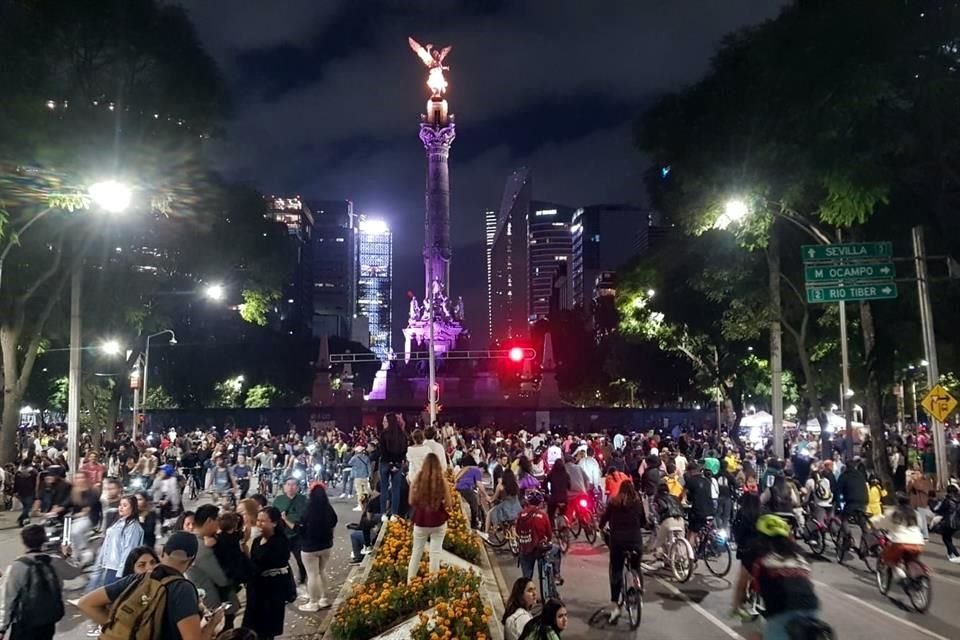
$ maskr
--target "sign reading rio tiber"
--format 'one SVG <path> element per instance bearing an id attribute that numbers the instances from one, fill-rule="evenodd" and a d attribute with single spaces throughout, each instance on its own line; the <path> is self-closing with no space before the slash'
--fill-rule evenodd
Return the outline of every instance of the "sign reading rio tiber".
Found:
<path id="1" fill-rule="evenodd" d="M 899 294 L 895 282 L 896 270 L 893 260 L 892 244 L 888 242 L 869 242 L 827 245 L 804 245 L 801 250 L 804 267 L 807 303 L 827 303 L 849 301 L 893 299 Z"/>

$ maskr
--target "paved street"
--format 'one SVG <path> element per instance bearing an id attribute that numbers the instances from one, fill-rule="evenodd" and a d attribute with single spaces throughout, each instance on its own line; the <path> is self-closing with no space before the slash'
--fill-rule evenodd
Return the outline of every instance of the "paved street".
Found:
<path id="1" fill-rule="evenodd" d="M 946 562 L 943 545 L 932 540 L 924 559 L 934 570 L 932 606 L 926 614 L 917 614 L 878 593 L 873 574 L 867 573 L 862 562 L 852 557 L 844 567 L 827 560 L 815 562 L 814 575 L 825 618 L 835 629 L 839 640 L 877 640 L 881 638 L 953 640 L 960 637 L 960 566 Z M 731 583 L 738 567 L 736 560 L 727 579 L 716 579 L 701 565 L 690 582 L 677 586 L 664 572 L 647 577 L 642 624 L 633 637 L 649 640 L 692 638 L 703 640 L 739 639 L 752 640 L 757 637 L 758 624 L 743 624 L 731 617 Z M 625 616 L 613 628 L 591 627 L 587 621 L 598 608 L 608 606 L 609 590 L 607 575 L 608 556 L 606 548 L 599 542 L 591 548 L 581 538 L 563 559 L 564 585 L 558 590 L 570 613 L 569 627 L 564 637 L 602 640 L 632 637 Z M 508 586 L 521 574 L 509 552 L 497 550 L 495 554 Z M 892 592 L 904 604 L 907 597 Z M 828 545 L 827 556 L 833 553 L 833 547 Z"/>
<path id="2" fill-rule="evenodd" d="M 327 596 L 331 601 L 335 598 L 349 571 L 350 543 L 346 523 L 357 521 L 359 513 L 352 511 L 356 501 L 332 499 L 338 518 L 338 523 L 334 538 L 334 546 L 328 573 L 332 587 Z M 0 567 L 5 573 L 7 568 L 22 552 L 18 529 L 15 522 L 16 515 L 11 512 L 0 512 Z M 329 610 L 311 614 L 301 613 L 295 607 L 305 601 L 300 600 L 287 608 L 285 638 L 306 638 L 315 637 L 316 627 L 323 619 Z M 67 605 L 65 617 L 58 626 L 57 638 L 65 640 L 78 640 L 86 637 L 87 622 L 74 607 Z M 85 579 L 68 581 L 65 588 L 81 586 Z M 64 593 L 66 598 L 75 598 L 82 592 L 75 590 Z M 189 504 L 188 508 L 193 509 L 204 501 Z"/>

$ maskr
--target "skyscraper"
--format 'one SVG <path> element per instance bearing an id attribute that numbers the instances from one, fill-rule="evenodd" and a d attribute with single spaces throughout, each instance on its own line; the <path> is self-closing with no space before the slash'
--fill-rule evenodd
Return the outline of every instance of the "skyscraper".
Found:
<path id="1" fill-rule="evenodd" d="M 311 242 L 312 254 L 313 314 L 312 319 L 313 335 L 334 335 L 349 339 L 351 335 L 351 323 L 357 308 L 357 222 L 351 201 L 317 201 L 309 204 L 314 218 Z"/>
<path id="2" fill-rule="evenodd" d="M 619 269 L 632 258 L 647 252 L 649 241 L 649 213 L 646 209 L 626 204 L 594 205 L 577 209 L 573 216 L 570 232 L 572 239 L 572 260 L 571 279 L 573 304 L 585 309 L 589 308 L 595 286 L 601 274 Z"/>
<path id="3" fill-rule="evenodd" d="M 529 267 L 528 271 L 529 293 L 528 322 L 532 323 L 549 315 L 551 298 L 555 279 L 560 270 L 561 263 L 569 262 L 572 253 L 571 220 L 575 209 L 552 203 L 532 201 L 527 214 Z"/>
<path id="4" fill-rule="evenodd" d="M 370 342 L 369 346 L 382 360 L 387 358 L 391 350 L 392 338 L 391 308 L 392 300 L 392 234 L 386 222 L 361 215 L 358 224 L 359 233 L 357 299 L 357 315 L 368 318 Z"/>
<path id="5" fill-rule="evenodd" d="M 489 209 L 485 211 L 485 243 L 486 265 L 486 282 L 487 286 L 486 293 L 488 324 L 488 338 L 493 338 L 493 309 L 492 286 L 492 264 L 491 260 L 493 245 L 496 236 L 497 226 L 497 211 Z"/>
<path id="6" fill-rule="evenodd" d="M 291 333 L 311 330 L 312 320 L 312 292 L 313 288 L 311 250 L 311 240 L 314 222 L 312 213 L 299 196 L 286 197 L 270 196 L 265 198 L 265 218 L 285 225 L 291 248 L 295 255 L 295 266 L 285 283 L 280 304 L 280 317 L 281 329 Z"/>
<path id="7" fill-rule="evenodd" d="M 508 178 L 498 214 L 496 232 L 490 251 L 491 271 L 492 339 L 504 339 L 516 336 L 526 337 L 528 332 L 529 278 L 527 227 L 532 186 L 528 170 L 522 167 Z"/>

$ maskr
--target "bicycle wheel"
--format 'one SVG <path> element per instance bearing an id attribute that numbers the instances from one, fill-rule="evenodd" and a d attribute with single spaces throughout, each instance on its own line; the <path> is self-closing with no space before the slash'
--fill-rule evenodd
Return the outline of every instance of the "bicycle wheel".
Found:
<path id="1" fill-rule="evenodd" d="M 583 525 L 583 530 L 585 537 L 586 541 L 591 545 L 595 543 L 597 539 L 597 530 L 593 522 L 588 522 Z"/>
<path id="2" fill-rule="evenodd" d="M 924 575 L 909 580 L 906 584 L 905 589 L 912 606 L 918 613 L 925 613 L 928 609 L 932 601 L 932 595 L 931 584 L 929 576 Z"/>
<path id="3" fill-rule="evenodd" d="M 836 556 L 838 564 L 843 565 L 849 542 L 848 538 L 849 537 L 841 533 L 840 540 L 836 547 Z"/>
<path id="4" fill-rule="evenodd" d="M 887 595 L 889 591 L 892 579 L 892 569 L 889 567 L 882 564 L 878 564 L 875 574 L 876 574 L 877 584 L 879 592 L 883 595 Z"/>
<path id="5" fill-rule="evenodd" d="M 497 524 L 485 539 L 487 544 L 494 548 L 501 548 L 507 541 L 507 536 L 502 526 Z"/>
<path id="6" fill-rule="evenodd" d="M 633 569 L 629 568 L 625 566 L 623 572 L 623 587 L 624 591 L 622 597 L 623 603 L 628 615 L 631 630 L 637 629 L 641 623 L 643 607 L 642 590 L 642 574 Z"/>
<path id="7" fill-rule="evenodd" d="M 678 582 L 683 583 L 687 581 L 692 577 L 694 565 L 693 559 L 694 555 L 692 547 L 689 542 L 684 538 L 675 538 L 669 547 L 667 554 L 667 562 L 669 563 L 673 577 Z"/>
<path id="8" fill-rule="evenodd" d="M 578 538 L 582 530 L 581 521 L 579 514 L 574 514 L 572 521 L 567 525 L 574 539 Z"/>
<path id="9" fill-rule="evenodd" d="M 566 554 L 569 550 L 571 542 L 571 534 L 568 527 L 565 526 L 556 531 L 555 535 L 559 546 L 562 553 Z"/>
<path id="10" fill-rule="evenodd" d="M 732 565 L 732 554 L 729 545 L 726 541 L 721 541 L 715 537 L 705 545 L 704 561 L 710 573 L 718 577 L 725 577 L 729 572 Z"/>
<path id="11" fill-rule="evenodd" d="M 508 545 L 512 555 L 516 558 L 519 554 L 519 544 L 517 536 L 514 530 L 512 528 L 508 533 Z"/>
<path id="12" fill-rule="evenodd" d="M 822 556 L 826 548 L 826 537 L 824 532 L 818 529 L 811 530 L 807 530 L 806 542 L 812 554 L 816 556 Z"/>
<path id="13" fill-rule="evenodd" d="M 879 549 L 878 545 L 874 545 L 870 546 L 866 541 L 866 535 L 862 533 L 861 538 L 860 553 L 867 570 L 870 572 L 875 572 L 878 562 L 879 554 Z"/>

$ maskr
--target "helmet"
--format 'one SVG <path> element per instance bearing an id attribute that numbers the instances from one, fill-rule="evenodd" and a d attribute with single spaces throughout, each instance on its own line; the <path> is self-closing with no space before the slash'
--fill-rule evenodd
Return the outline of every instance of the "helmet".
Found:
<path id="1" fill-rule="evenodd" d="M 756 524 L 758 532 L 767 537 L 789 537 L 791 530 L 790 526 L 784 518 L 773 514 L 766 514 L 759 517 Z"/>
<path id="2" fill-rule="evenodd" d="M 526 503 L 533 506 L 538 506 L 542 504 L 544 500 L 544 497 L 542 493 L 538 491 L 531 491 L 526 494 L 525 499 Z"/>
<path id="3" fill-rule="evenodd" d="M 164 464 L 158 469 L 163 473 L 165 477 L 170 477 L 174 475 L 174 467 L 170 464 Z"/>

